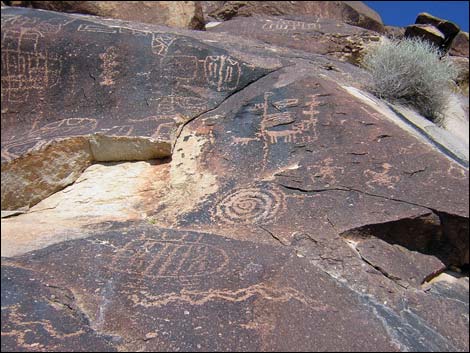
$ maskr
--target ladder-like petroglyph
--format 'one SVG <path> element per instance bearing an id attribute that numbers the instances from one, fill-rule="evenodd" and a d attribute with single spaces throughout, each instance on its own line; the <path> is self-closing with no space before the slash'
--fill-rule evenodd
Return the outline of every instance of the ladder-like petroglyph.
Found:
<path id="1" fill-rule="evenodd" d="M 179 280 L 188 278 L 210 276 L 225 271 L 229 261 L 226 252 L 222 249 L 212 245 L 201 242 L 201 237 L 197 237 L 193 239 L 186 239 L 185 234 L 181 237 L 164 234 L 160 237 L 142 236 L 136 239 L 130 241 L 114 253 L 109 260 L 108 266 L 110 270 L 138 276 L 143 276 L 156 279 L 161 278 L 174 278 Z"/>

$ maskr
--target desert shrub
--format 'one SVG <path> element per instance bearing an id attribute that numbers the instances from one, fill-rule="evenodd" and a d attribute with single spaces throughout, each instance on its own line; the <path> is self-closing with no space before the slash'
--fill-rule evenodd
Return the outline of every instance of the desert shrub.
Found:
<path id="1" fill-rule="evenodd" d="M 449 98 L 451 85 L 457 76 L 457 70 L 446 56 L 442 56 L 438 48 L 429 43 L 418 38 L 399 40 L 386 40 L 368 48 L 363 61 L 363 66 L 372 74 L 372 80 L 367 88 L 375 95 L 389 101 L 413 107 L 424 116 L 438 123 Z"/>

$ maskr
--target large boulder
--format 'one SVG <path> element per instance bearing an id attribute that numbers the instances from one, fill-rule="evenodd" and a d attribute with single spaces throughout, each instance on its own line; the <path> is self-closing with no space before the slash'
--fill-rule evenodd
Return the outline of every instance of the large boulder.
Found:
<path id="1" fill-rule="evenodd" d="M 427 41 L 432 44 L 436 47 L 441 48 L 444 44 L 446 39 L 444 34 L 440 30 L 433 26 L 429 25 L 416 24 L 412 25 L 406 27 L 406 30 L 404 36 L 408 38 L 419 38 L 423 40 Z"/>
<path id="2" fill-rule="evenodd" d="M 200 5 L 197 1 L 94 1 L 12 1 L 12 6 L 26 6 L 41 9 L 72 13 L 89 14 L 103 17 L 134 21 L 153 24 L 164 25 L 179 28 L 200 29 L 204 29 L 204 22 L 202 9 Z"/>
<path id="3" fill-rule="evenodd" d="M 114 20 L 16 8 L 2 9 L 2 191 L 13 201 L 1 223 L 2 280 L 2 351 L 36 350 L 169 351 L 211 350 L 216 351 L 469 351 L 468 279 L 443 270 L 466 268 L 469 250 L 469 211 L 468 164 L 408 121 L 399 107 L 388 105 L 360 90 L 369 76 L 361 69 L 328 56 L 221 33 L 179 30 Z M 69 178 L 71 184 L 47 197 L 40 186 Z M 94 162 L 81 174 L 75 165 L 85 167 Z M 31 204 L 31 209 L 13 209 Z"/>
<path id="4" fill-rule="evenodd" d="M 438 46 L 444 53 L 448 52 L 454 39 L 460 30 L 459 26 L 454 23 L 453 22 L 436 17 L 428 13 L 419 13 L 415 21 L 416 25 L 407 27 L 407 33 L 404 35 L 413 36 L 417 36 L 427 40 L 436 45 L 439 41 L 438 37 L 443 37 L 443 39 Z"/>
<path id="5" fill-rule="evenodd" d="M 383 32 L 384 26 L 379 14 L 360 1 L 261 1 L 224 1 L 222 6 L 216 7 L 214 3 L 221 3 L 219 2 L 202 1 L 204 7 L 208 12 L 204 14 L 208 20 L 223 21 L 228 20 L 234 17 L 265 16 L 305 15 L 320 18 L 337 20 L 352 25 L 361 27 L 378 32 Z"/>
<path id="6" fill-rule="evenodd" d="M 415 23 L 418 24 L 429 24 L 435 27 L 441 31 L 444 35 L 450 42 L 455 37 L 460 30 L 459 26 L 452 22 L 447 20 L 436 17 L 428 13 L 420 13 L 417 17 Z"/>
<path id="7" fill-rule="evenodd" d="M 449 54 L 455 56 L 469 57 L 469 33 L 467 32 L 460 31 L 456 36 L 453 41 L 450 48 Z"/>

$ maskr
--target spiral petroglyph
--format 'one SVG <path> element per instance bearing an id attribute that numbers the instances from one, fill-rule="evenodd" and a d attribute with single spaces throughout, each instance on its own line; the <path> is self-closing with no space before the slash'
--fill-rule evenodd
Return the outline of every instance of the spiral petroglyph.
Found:
<path id="1" fill-rule="evenodd" d="M 235 190 L 223 198 L 216 206 L 216 217 L 226 223 L 233 224 L 253 224 L 263 222 L 271 222 L 283 207 L 284 203 L 284 198 L 281 191 L 271 188 L 261 188 L 251 187 L 249 188 L 243 188 Z"/>

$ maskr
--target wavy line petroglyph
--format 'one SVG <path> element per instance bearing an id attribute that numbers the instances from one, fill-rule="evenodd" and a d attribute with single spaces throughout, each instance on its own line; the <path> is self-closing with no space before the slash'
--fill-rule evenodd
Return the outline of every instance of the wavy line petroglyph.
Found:
<path id="1" fill-rule="evenodd" d="M 170 293 L 159 295 L 152 295 L 146 294 L 142 297 L 138 294 L 131 294 L 129 298 L 135 306 L 152 307 L 160 307 L 171 304 L 178 304 L 203 305 L 212 301 L 221 300 L 234 303 L 246 301 L 253 297 L 260 297 L 268 301 L 284 303 L 293 300 L 297 301 L 308 307 L 312 310 L 321 311 L 332 311 L 331 307 L 313 300 L 294 288 L 289 287 L 277 288 L 270 287 L 262 283 L 234 290 L 224 289 L 194 290 L 183 289 L 178 293 Z"/>
<path id="2" fill-rule="evenodd" d="M 53 326 L 49 320 L 37 321 L 28 321 L 26 315 L 18 312 L 18 305 L 13 305 L 15 306 L 2 307 L 2 319 L 7 320 L 12 323 L 15 329 L 8 331 L 2 331 L 1 336 L 4 337 L 11 337 L 16 340 L 17 344 L 21 347 L 28 349 L 34 348 L 35 349 L 40 349 L 42 345 L 37 344 L 35 345 L 30 344 L 31 340 L 30 336 L 32 332 L 44 332 L 52 338 L 59 340 L 67 338 L 79 336 L 86 333 L 83 329 L 77 329 L 76 331 L 68 333 L 59 332 L 57 327 Z M 7 317 L 3 317 L 4 312 L 6 316 Z"/>

